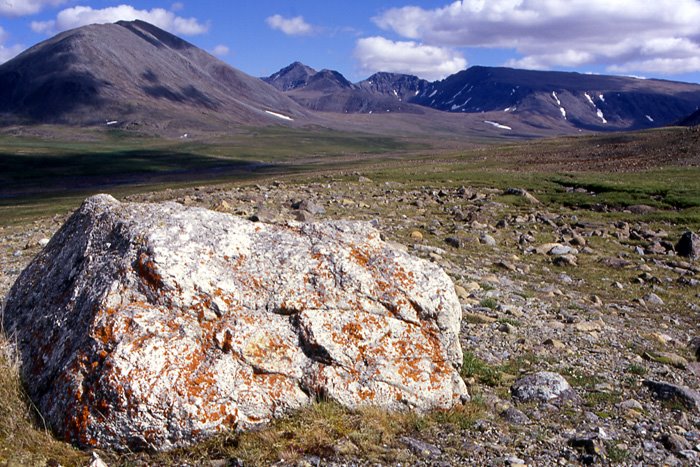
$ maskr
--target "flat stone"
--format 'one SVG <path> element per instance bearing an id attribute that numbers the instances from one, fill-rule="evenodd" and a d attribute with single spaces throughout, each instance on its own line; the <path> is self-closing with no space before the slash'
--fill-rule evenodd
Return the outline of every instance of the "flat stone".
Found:
<path id="1" fill-rule="evenodd" d="M 700 411 L 700 395 L 697 391 L 687 387 L 670 383 L 650 380 L 644 380 L 643 384 L 652 391 L 657 398 L 661 400 L 676 400 L 691 410 Z"/>
<path id="2" fill-rule="evenodd" d="M 515 382 L 511 388 L 511 393 L 515 399 L 521 402 L 550 402 L 555 399 L 570 400 L 579 400 L 578 396 L 565 379 L 561 375 L 551 372 L 543 371 L 520 378 Z"/>
<path id="3" fill-rule="evenodd" d="M 53 430 L 79 446 L 123 450 L 163 450 L 195 443 L 225 430 L 253 428 L 307 405 L 322 396 L 350 408 L 372 405 L 386 409 L 423 411 L 449 408 L 469 397 L 458 372 L 463 358 L 459 340 L 461 309 L 451 280 L 439 267 L 390 246 L 368 223 L 350 222 L 263 224 L 200 208 L 187 208 L 175 203 L 154 204 L 120 203 L 106 194 L 87 199 L 18 278 L 7 297 L 3 321 L 5 332 L 15 335 L 29 395 Z"/>

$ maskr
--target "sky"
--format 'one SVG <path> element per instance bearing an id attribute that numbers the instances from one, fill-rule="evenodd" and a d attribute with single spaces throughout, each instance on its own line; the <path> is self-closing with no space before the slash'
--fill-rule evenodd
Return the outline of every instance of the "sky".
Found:
<path id="1" fill-rule="evenodd" d="M 429 80 L 437 80 L 473 65 L 495 66 L 657 78 L 700 83 L 700 0 L 465 0 L 461 1 L 429 0 L 342 1 L 336 0 L 203 0 L 163 1 L 151 0 L 0 0 L 0 63 L 10 59 L 25 49 L 59 32 L 86 24 L 142 19 L 180 36 L 252 76 L 268 76 L 296 60 L 319 70 L 325 68 L 339 71 L 351 81 L 359 81 L 378 71 L 414 74 Z"/>

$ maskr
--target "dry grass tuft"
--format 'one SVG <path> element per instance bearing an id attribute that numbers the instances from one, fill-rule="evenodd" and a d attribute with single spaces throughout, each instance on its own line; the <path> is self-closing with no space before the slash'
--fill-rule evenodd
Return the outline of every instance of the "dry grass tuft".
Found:
<path id="1" fill-rule="evenodd" d="M 19 360 L 12 345 L 4 335 L 0 332 L 0 465 L 46 465 L 50 461 L 54 461 L 66 466 L 86 464 L 87 456 L 73 448 L 69 445 L 56 440 L 48 430 L 42 426 L 43 422 L 27 396 L 21 382 L 19 367 Z"/>

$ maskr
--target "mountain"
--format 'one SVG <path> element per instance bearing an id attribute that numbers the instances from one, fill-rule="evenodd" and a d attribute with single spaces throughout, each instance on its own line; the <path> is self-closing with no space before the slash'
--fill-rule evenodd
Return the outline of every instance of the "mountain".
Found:
<path id="1" fill-rule="evenodd" d="M 278 72 L 266 78 L 262 79 L 281 91 L 289 91 L 301 87 L 305 87 L 308 83 L 310 78 L 318 72 L 312 68 L 297 61 L 282 69 Z"/>
<path id="2" fill-rule="evenodd" d="M 402 101 L 410 101 L 423 92 L 429 87 L 431 83 L 425 80 L 412 75 L 382 72 L 378 72 L 366 79 L 358 83 L 358 86 L 372 92 L 396 98 Z"/>
<path id="3" fill-rule="evenodd" d="M 637 129 L 668 125 L 697 109 L 700 104 L 700 85 L 659 80 L 560 72 L 523 70 L 474 66 L 431 84 L 421 93 L 413 98 L 411 102 L 450 112 L 475 112 L 502 111 L 521 115 L 525 118 L 541 117 L 564 119 L 577 128 L 592 130 L 621 130 Z"/>
<path id="4" fill-rule="evenodd" d="M 561 72 L 524 70 L 475 66 L 433 83 L 411 75 L 379 72 L 356 84 L 351 84 L 338 73 L 328 71 L 316 72 L 298 62 L 269 77 L 268 81 L 288 82 L 302 69 L 310 72 L 301 80 L 297 80 L 287 95 L 307 108 L 333 112 L 357 113 L 384 112 L 421 113 L 417 106 L 427 107 L 444 112 L 467 114 L 490 113 L 489 119 L 514 121 L 530 127 L 539 127 L 559 132 L 565 130 L 619 131 L 657 127 L 672 124 L 696 110 L 700 104 L 700 85 L 660 80 Z M 333 74 L 336 80 L 325 80 L 323 86 L 314 85 L 314 80 L 321 74 Z"/>
<path id="5" fill-rule="evenodd" d="M 418 106 L 412 105 L 397 98 L 396 94 L 384 93 L 363 82 L 354 84 L 347 80 L 343 75 L 336 71 L 325 69 L 318 71 L 299 62 L 295 62 L 268 77 L 262 78 L 262 80 L 285 92 L 289 97 L 306 108 L 317 111 L 339 113 L 362 113 L 393 112 L 419 114 L 423 114 L 424 110 Z"/>
<path id="6" fill-rule="evenodd" d="M 259 125 L 309 120 L 309 112 L 275 88 L 226 64 L 188 42 L 143 21 L 121 22 L 113 24 L 91 25 L 64 32 L 27 50 L 0 67 L 0 120 L 4 123 L 57 123 L 91 125 L 108 123 L 119 126 L 142 125 L 165 129 L 170 125 L 182 127 L 207 127 L 234 124 Z"/>
<path id="7" fill-rule="evenodd" d="M 686 126 L 693 126 L 700 125 L 700 109 L 698 109 L 690 115 L 685 117 L 678 122 L 679 125 Z"/>

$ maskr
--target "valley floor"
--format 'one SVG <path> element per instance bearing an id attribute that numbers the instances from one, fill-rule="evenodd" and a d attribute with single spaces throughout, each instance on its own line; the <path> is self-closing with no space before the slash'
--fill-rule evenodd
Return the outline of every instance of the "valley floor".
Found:
<path id="1" fill-rule="evenodd" d="M 660 381 L 699 390 L 700 362 L 691 341 L 700 337 L 700 261 L 676 256 L 674 246 L 685 230 L 700 231 L 700 129 L 663 130 L 641 134 L 561 139 L 440 153 L 438 157 L 413 153 L 394 161 L 366 159 L 341 166 L 255 180 L 124 195 L 124 199 L 144 201 L 171 200 L 271 222 L 302 218 L 309 220 L 340 219 L 374 220 L 387 239 L 405 245 L 412 253 L 440 264 L 454 280 L 463 311 L 461 342 L 465 353 L 463 373 L 473 400 L 458 410 L 421 416 L 394 415 L 368 411 L 350 413 L 326 401 L 254 434 L 227 436 L 190 450 L 158 455 L 98 453 L 110 465 L 255 465 L 276 463 L 282 465 L 575 465 L 592 462 L 617 465 L 697 465 L 700 461 L 700 402 L 660 401 L 643 381 Z M 0 375 L 0 420 L 0 463 L 86 465 L 91 458 L 48 436 L 23 396 L 11 355 L 3 355 Z M 0 226 L 0 297 L 5 295 L 17 276 L 67 216 L 66 205 L 60 213 L 41 212 L 32 219 Z M 542 370 L 560 373 L 573 387 L 581 400 L 559 404 L 516 404 L 508 391 L 516 377 Z M 291 207 L 304 199 L 319 209 L 303 213 Z"/>

